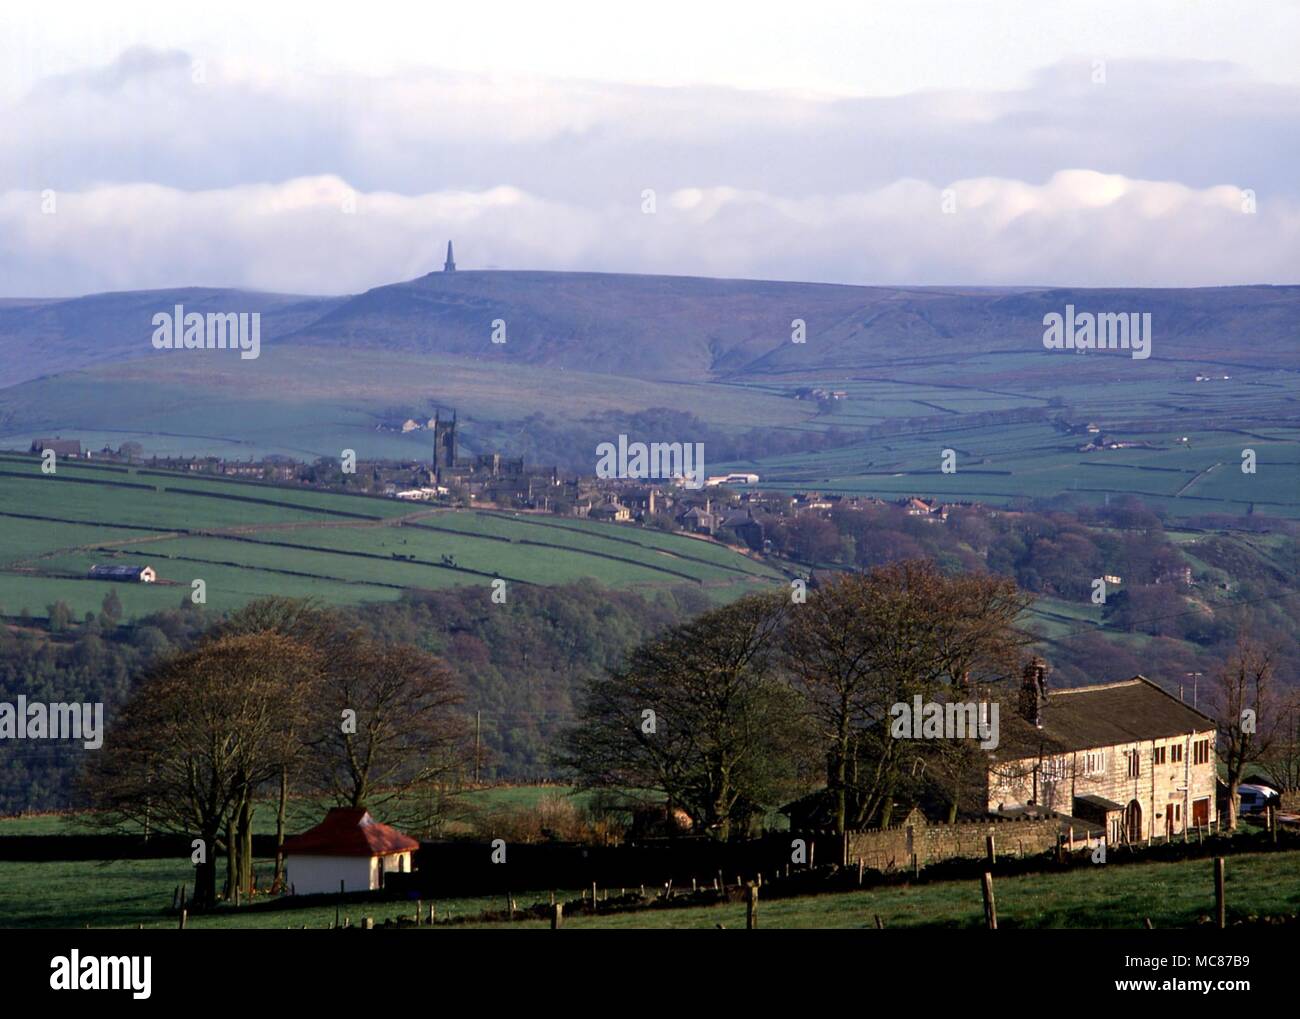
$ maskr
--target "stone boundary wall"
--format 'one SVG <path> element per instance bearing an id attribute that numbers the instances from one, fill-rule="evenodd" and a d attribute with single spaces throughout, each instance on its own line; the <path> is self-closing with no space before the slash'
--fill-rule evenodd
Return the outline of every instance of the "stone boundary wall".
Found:
<path id="1" fill-rule="evenodd" d="M 848 833 L 846 837 L 846 865 L 854 866 L 861 857 L 866 867 L 883 871 L 911 866 L 914 852 L 920 866 L 958 858 L 984 858 L 987 850 L 987 836 L 994 835 L 996 853 L 1000 856 L 1030 856 L 1055 849 L 1060 840 L 1061 824 L 1057 816 L 1032 819 L 993 818 L 949 824 L 929 823 L 914 810 L 901 824 L 890 828 Z"/>

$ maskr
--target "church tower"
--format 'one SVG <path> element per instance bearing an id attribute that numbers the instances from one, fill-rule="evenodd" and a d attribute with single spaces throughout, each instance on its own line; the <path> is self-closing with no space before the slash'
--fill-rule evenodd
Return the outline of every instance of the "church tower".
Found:
<path id="1" fill-rule="evenodd" d="M 442 481 L 442 471 L 453 469 L 457 460 L 456 437 L 456 423 L 455 410 L 450 423 L 441 419 L 435 410 L 434 429 L 433 470 L 435 480 Z"/>
<path id="2" fill-rule="evenodd" d="M 444 266 L 444 272 L 454 272 L 456 268 L 454 260 L 452 242 L 448 240 L 446 259 Z"/>

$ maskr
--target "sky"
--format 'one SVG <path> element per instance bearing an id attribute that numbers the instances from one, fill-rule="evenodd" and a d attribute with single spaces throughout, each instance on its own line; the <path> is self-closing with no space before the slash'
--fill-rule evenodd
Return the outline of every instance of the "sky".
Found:
<path id="1" fill-rule="evenodd" d="M 438 269 L 450 237 L 461 268 L 660 273 L 893 285 L 1193 286 L 1296 282 L 1300 256 L 1300 3 L 1123 2 L 691 3 L 389 3 L 66 3 L 0 9 L 0 297 L 40 297 L 194 284 L 306 293 L 349 293 Z"/>

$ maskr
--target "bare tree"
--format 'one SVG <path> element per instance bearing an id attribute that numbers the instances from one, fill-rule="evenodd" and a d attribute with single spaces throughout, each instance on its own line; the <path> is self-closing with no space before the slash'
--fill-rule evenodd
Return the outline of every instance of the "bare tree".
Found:
<path id="1" fill-rule="evenodd" d="M 1274 691 L 1272 655 L 1270 650 L 1243 637 L 1231 656 L 1214 675 L 1211 696 L 1211 712 L 1217 721 L 1218 735 L 1228 788 L 1229 828 L 1234 831 L 1238 824 L 1238 787 L 1247 767 L 1268 757 L 1279 718 L 1279 713 Z"/>
<path id="2" fill-rule="evenodd" d="M 1271 748 L 1262 756 L 1262 761 L 1281 792 L 1300 792 L 1300 692 L 1293 691 L 1290 695 L 1279 703 Z"/>
<path id="3" fill-rule="evenodd" d="M 983 760 L 968 741 L 924 747 L 893 738 L 889 724 L 890 708 L 915 696 L 933 700 L 973 696 L 1017 672 L 1020 650 L 1028 639 L 1014 625 L 1029 601 L 1009 579 L 977 574 L 946 577 L 929 561 L 913 560 L 881 566 L 865 574 L 843 576 L 815 592 L 805 605 L 794 607 L 784 646 L 785 661 L 826 749 L 828 789 L 834 797 L 836 828 L 855 827 L 873 818 L 889 823 L 894 792 L 905 772 L 918 770 L 907 763 L 922 756 L 935 757 L 933 773 L 943 779 L 954 814 L 964 783 Z"/>
<path id="4" fill-rule="evenodd" d="M 146 824 L 153 830 L 201 840 L 197 849 L 193 905 L 201 909 L 216 903 L 216 849 L 222 848 L 237 861 L 240 847 L 231 840 L 255 787 L 280 773 L 295 730 L 301 724 L 307 680 L 319 662 L 313 650 L 281 634 L 263 633 L 225 636 L 167 660 L 145 674 L 110 729 L 102 750 L 90 756 L 84 784 L 99 823 L 116 830 L 133 831 Z"/>
<path id="5" fill-rule="evenodd" d="M 416 647 L 379 645 L 357 635 L 341 649 L 322 676 L 308 739 L 310 763 L 304 776 L 309 784 L 342 805 L 387 808 L 387 819 L 427 830 L 444 806 L 436 788 L 460 774 L 470 754 L 467 722 L 460 708 L 463 697 L 457 680 L 438 658 Z"/>
<path id="6" fill-rule="evenodd" d="M 575 774 L 581 787 L 656 790 L 689 814 L 697 828 L 723 840 L 743 828 L 760 806 L 768 804 L 794 770 L 792 755 L 799 740 L 799 714 L 790 690 L 775 674 L 777 638 L 789 601 L 784 595 L 754 595 L 702 615 L 633 650 L 624 667 L 588 685 L 575 724 L 566 734 L 559 760 Z"/>
<path id="7" fill-rule="evenodd" d="M 317 652 L 320 664 L 318 673 L 309 679 L 318 686 L 321 676 L 347 662 L 349 652 L 361 638 L 359 632 L 349 626 L 337 612 L 323 608 L 313 600 L 274 596 L 248 603 L 212 629 L 207 636 L 211 640 L 230 635 L 276 632 L 296 640 Z M 275 853 L 271 892 L 283 891 L 285 874 L 283 846 L 286 835 L 288 804 L 308 747 L 303 741 L 311 738 L 311 730 L 299 733 L 286 734 L 285 753 L 277 784 Z M 253 801 L 251 795 L 238 812 L 235 829 L 227 838 L 245 851 L 227 859 L 235 862 L 228 879 L 251 892 Z"/>

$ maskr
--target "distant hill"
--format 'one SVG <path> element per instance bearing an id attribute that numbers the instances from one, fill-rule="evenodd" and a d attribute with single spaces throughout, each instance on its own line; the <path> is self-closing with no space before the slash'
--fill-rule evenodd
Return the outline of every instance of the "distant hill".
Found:
<path id="1" fill-rule="evenodd" d="M 0 387 L 78 367 L 155 355 L 147 344 L 152 314 L 180 302 L 197 311 L 235 310 L 262 311 L 263 342 L 434 354 L 653 379 L 694 380 L 759 378 L 774 372 L 861 369 L 879 364 L 939 359 L 976 350 L 1018 352 L 1041 350 L 1042 316 L 1072 303 L 1080 310 L 1152 312 L 1156 358 L 1202 359 L 1262 367 L 1300 367 L 1300 287 L 1257 286 L 1192 289 L 905 288 L 615 274 L 509 271 L 438 272 L 338 299 L 199 288 L 95 295 L 67 300 L 0 302 Z M 790 342 L 794 319 L 806 322 L 806 343 Z M 506 343 L 491 343 L 493 322 L 505 322 Z"/>
<path id="2" fill-rule="evenodd" d="M 156 355 L 150 344 L 153 315 L 182 303 L 188 311 L 207 312 L 245 311 L 262 313 L 262 342 L 282 337 L 319 318 L 344 299 L 309 297 L 227 289 L 195 287 L 191 288 L 98 294 L 66 299 L 0 300 L 0 388 L 74 369 Z"/>
<path id="3" fill-rule="evenodd" d="M 783 370 L 859 368 L 882 362 L 970 353 L 972 349 L 1019 351 L 1041 349 L 1043 315 L 1073 303 L 1081 311 L 1151 311 L 1160 355 L 1248 361 L 1261 365 L 1300 364 L 1296 341 L 1300 287 L 1243 287 L 1178 290 L 981 289 L 869 287 L 801 283 L 585 273 L 463 272 L 438 273 L 372 290 L 345 301 L 290 338 L 294 343 L 363 345 L 655 378 L 745 377 Z M 493 346 L 489 336 L 495 319 L 506 323 L 507 343 Z M 790 341 L 794 318 L 805 321 L 808 339 L 802 345 Z"/>

